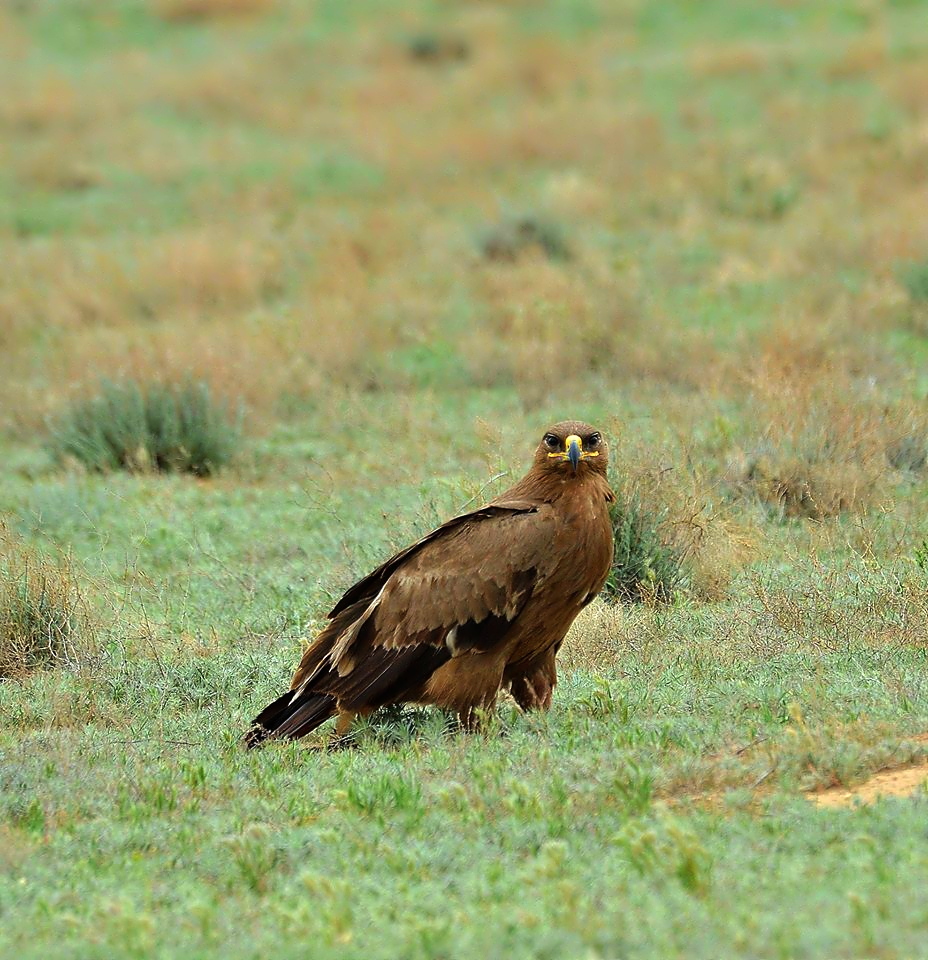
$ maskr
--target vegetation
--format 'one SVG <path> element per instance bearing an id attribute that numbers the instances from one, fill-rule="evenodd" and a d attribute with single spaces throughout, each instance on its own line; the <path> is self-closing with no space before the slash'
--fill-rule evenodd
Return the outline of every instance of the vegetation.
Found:
<path id="1" fill-rule="evenodd" d="M 928 4 L 907 2 L 567 2 L 484 4 L 301 3 L 296 0 L 36 0 L 0 10 L 0 248 L 0 510 L 12 545 L 0 567 L 2 637 L 41 638 L 39 670 L 19 658 L 0 684 L 0 954 L 25 958 L 222 957 L 382 957 L 913 957 L 926 941 L 925 791 L 864 806 L 821 809 L 814 793 L 923 761 L 928 753 L 928 522 L 925 312 L 918 271 L 928 259 L 924 206 L 928 96 Z M 657 599 L 661 556 L 684 559 L 671 603 L 593 602 L 560 651 L 561 677 L 549 715 L 522 715 L 506 700 L 484 735 L 460 735 L 433 711 L 395 711 L 358 725 L 358 749 L 328 753 L 294 744 L 245 754 L 238 738 L 256 711 L 284 688 L 301 649 L 345 585 L 437 522 L 495 494 L 519 474 L 545 426 L 567 416 L 595 421 L 609 437 L 631 590 Z M 186 464 L 194 448 L 167 411 L 186 388 L 197 435 L 236 455 L 222 471 L 211 447 L 208 482 L 160 466 Z M 45 448 L 47 425 L 91 451 L 86 469 L 70 469 Z M 241 398 L 249 411 L 248 442 L 233 437 L 216 398 Z M 500 255 L 482 241 L 499 228 Z"/>
<path id="2" fill-rule="evenodd" d="M 669 601 L 685 579 L 684 558 L 672 545 L 662 542 L 659 528 L 662 518 L 650 514 L 642 504 L 637 492 L 623 492 L 617 494 L 617 501 L 612 510 L 612 522 L 615 544 L 615 552 L 612 568 L 603 590 L 603 599 L 618 603 L 649 601 Z"/>
<path id="3" fill-rule="evenodd" d="M 98 396 L 78 403 L 63 416 L 53 431 L 53 449 L 59 460 L 73 459 L 89 470 L 100 472 L 121 469 L 136 472 L 151 470 L 209 476 L 227 463 L 238 440 L 237 430 L 229 421 L 225 412 L 212 402 L 208 385 L 189 382 L 179 385 L 153 383 L 143 386 L 133 382 L 113 383 L 104 381 Z"/>
<path id="4" fill-rule="evenodd" d="M 21 678 L 36 669 L 68 665 L 75 666 L 92 653 L 95 645 L 95 631 L 85 605 L 76 575 L 66 557 L 54 563 L 31 550 L 0 527 L 0 681 Z"/>
<path id="5" fill-rule="evenodd" d="M 527 214 L 523 216 L 508 217 L 484 232 L 481 242 L 481 250 L 485 258 L 492 260 L 515 261 L 520 255 L 533 251 L 539 252 L 550 260 L 566 260 L 570 258 L 570 250 L 559 226 L 552 221 Z"/>

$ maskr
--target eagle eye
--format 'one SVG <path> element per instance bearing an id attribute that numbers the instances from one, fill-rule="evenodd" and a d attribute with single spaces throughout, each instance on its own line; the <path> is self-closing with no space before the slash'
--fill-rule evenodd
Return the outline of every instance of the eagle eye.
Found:
<path id="1" fill-rule="evenodd" d="M 544 438 L 544 442 L 546 446 L 552 449 L 558 448 L 560 444 L 558 438 L 551 434 L 546 434 Z"/>
<path id="2" fill-rule="evenodd" d="M 590 435 L 587 442 L 589 447 L 595 446 L 601 442 L 602 436 L 597 432 Z"/>

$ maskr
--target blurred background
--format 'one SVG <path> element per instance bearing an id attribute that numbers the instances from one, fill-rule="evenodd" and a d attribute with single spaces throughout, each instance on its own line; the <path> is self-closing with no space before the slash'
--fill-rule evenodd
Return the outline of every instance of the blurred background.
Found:
<path id="1" fill-rule="evenodd" d="M 925 458 L 922 402 L 928 385 L 928 5 L 914 0 L 713 0 L 705 3 L 583 0 L 391 3 L 276 0 L 17 0 L 0 10 L 0 142 L 4 160 L 0 189 L 0 424 L 12 443 L 33 442 L 49 422 L 100 389 L 100 383 L 198 383 L 243 415 L 246 434 L 271 439 L 260 455 L 266 464 L 301 456 L 293 437 L 339 434 L 361 448 L 376 434 L 415 435 L 458 465 L 490 444 L 535 435 L 552 417 L 600 418 L 624 442 L 677 445 L 672 460 L 697 463 L 712 483 L 742 484 L 789 512 L 826 516 L 878 500 L 898 470 L 920 470 Z M 383 468 L 397 482 L 410 477 L 406 460 Z"/>

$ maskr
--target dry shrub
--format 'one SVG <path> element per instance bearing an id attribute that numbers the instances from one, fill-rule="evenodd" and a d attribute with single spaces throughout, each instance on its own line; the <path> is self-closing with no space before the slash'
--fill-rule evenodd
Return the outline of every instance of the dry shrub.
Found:
<path id="1" fill-rule="evenodd" d="M 69 557 L 61 556 L 52 560 L 37 554 L 0 523 L 0 680 L 20 678 L 37 669 L 77 665 L 94 652 L 96 645 L 96 627 L 87 607 L 78 577 Z"/>
<path id="2" fill-rule="evenodd" d="M 894 101 L 904 108 L 911 117 L 924 119 L 928 92 L 928 63 L 922 55 L 897 65 L 892 75 L 883 80 L 882 85 L 890 94 Z"/>
<path id="3" fill-rule="evenodd" d="M 582 610 L 570 629 L 558 657 L 559 671 L 602 669 L 620 662 L 622 650 L 628 645 L 628 633 L 631 619 L 628 608 L 620 604 L 610 604 L 597 600 Z"/>
<path id="4" fill-rule="evenodd" d="M 479 382 L 513 381 L 526 392 L 527 399 L 541 398 L 551 387 L 577 377 L 608 370 L 613 363 L 615 329 L 623 322 L 617 316 L 614 325 L 609 323 L 601 290 L 585 280 L 578 271 L 547 260 L 540 252 L 534 255 L 529 252 L 520 261 L 500 267 L 489 266 L 483 275 L 484 293 L 490 312 L 486 326 L 477 330 L 464 346 L 475 379 Z"/>
<path id="5" fill-rule="evenodd" d="M 35 241 L 17 246 L 13 267 L 0 276 L 0 342 L 12 349 L 0 350 L 0 415 L 25 433 L 101 379 L 177 380 L 188 374 L 207 383 L 216 398 L 244 398 L 253 426 L 293 398 L 316 397 L 328 388 L 349 385 L 366 390 L 402 381 L 402 371 L 390 369 L 390 351 L 425 339 L 436 326 L 436 309 L 452 280 L 441 277 L 423 286 L 420 274 L 396 265 L 422 261 L 415 232 L 374 211 L 350 229 L 342 225 L 313 235 L 312 261 L 301 223 L 288 232 L 272 231 L 265 217 L 238 236 L 225 223 L 148 238 L 132 238 L 120 248 L 88 241 Z M 29 351 L 37 328 L 47 331 L 40 365 L 28 366 Z M 363 336 L 348 336 L 345 331 L 363 331 Z"/>
<path id="6" fill-rule="evenodd" d="M 226 230 L 200 231 L 166 235 L 153 245 L 149 255 L 139 261 L 136 294 L 140 308 L 151 315 L 179 306 L 200 312 L 254 304 L 275 295 L 280 289 L 280 251 L 268 238 L 250 230 L 246 235 Z"/>
<path id="7" fill-rule="evenodd" d="M 230 18 L 241 18 L 265 14 L 275 6 L 275 0 L 153 0 L 152 7 L 155 15 L 170 22 L 195 22 L 204 20 Z"/>
<path id="8" fill-rule="evenodd" d="M 558 662 L 566 669 L 599 670 L 619 665 L 629 651 L 640 657 L 663 659 L 680 645 L 703 651 L 706 657 L 735 662 L 750 658 L 767 658 L 794 651 L 838 652 L 864 648 L 914 646 L 923 649 L 928 645 L 928 574 L 907 557 L 885 566 L 852 554 L 837 565 L 824 563 L 814 556 L 791 556 L 787 577 L 751 576 L 737 602 L 714 608 L 694 608 L 687 604 L 668 606 L 638 605 L 614 605 L 596 601 L 581 612 L 568 634 Z"/>
<path id="9" fill-rule="evenodd" d="M 770 336 L 762 345 L 750 375 L 746 420 L 755 428 L 752 435 L 730 454 L 729 475 L 737 487 L 749 492 L 783 516 L 821 519 L 847 512 L 864 512 L 889 493 L 901 470 L 918 471 L 924 467 L 928 429 L 928 419 L 920 405 L 899 400 L 897 390 L 886 390 L 871 371 L 879 369 L 879 357 L 848 353 L 833 335 L 786 328 Z"/>
<path id="10" fill-rule="evenodd" d="M 680 565 L 679 585 L 697 599 L 714 601 L 726 597 L 730 583 L 750 553 L 754 535 L 745 520 L 736 521 L 717 486 L 713 486 L 694 465 L 693 458 L 684 446 L 657 451 L 636 442 L 619 446 L 611 456 L 622 479 L 616 484 L 625 500 L 633 499 L 646 507 L 648 514 L 656 520 L 654 531 L 656 540 Z"/>

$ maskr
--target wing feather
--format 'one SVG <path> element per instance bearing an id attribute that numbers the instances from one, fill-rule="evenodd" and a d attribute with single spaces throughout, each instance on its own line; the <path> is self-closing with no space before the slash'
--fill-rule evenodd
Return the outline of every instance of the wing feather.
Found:
<path id="1" fill-rule="evenodd" d="M 454 519 L 391 558 L 348 591 L 330 613 L 331 621 L 307 651 L 291 683 L 297 694 L 310 687 L 347 699 L 361 701 L 365 689 L 379 699 L 385 684 L 404 671 L 417 676 L 429 664 L 432 671 L 449 657 L 490 648 L 504 637 L 553 561 L 550 546 L 557 533 L 557 517 L 547 504 L 526 501 L 492 505 Z M 411 653 L 415 647 L 423 656 Z"/>

